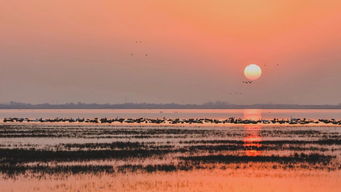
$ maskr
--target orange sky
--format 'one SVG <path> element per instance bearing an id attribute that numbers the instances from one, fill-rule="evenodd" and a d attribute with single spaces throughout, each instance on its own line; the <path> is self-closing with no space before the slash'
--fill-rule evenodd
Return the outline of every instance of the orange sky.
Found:
<path id="1" fill-rule="evenodd" d="M 158 102 L 199 103 L 217 100 L 240 104 L 263 103 L 337 104 L 341 102 L 341 92 L 338 88 L 341 81 L 341 24 L 341 1 L 288 0 L 284 1 L 258 0 L 225 1 L 221 0 L 129 0 L 125 1 L 105 0 L 92 1 L 88 0 L 12 0 L 0 2 L 0 102 L 19 101 L 36 103 L 45 102 L 59 103 L 80 101 L 104 103 L 139 102 Z M 247 86 L 241 83 L 244 79 L 242 71 L 245 66 L 251 63 L 259 64 L 263 69 L 263 77 L 251 86 Z"/>

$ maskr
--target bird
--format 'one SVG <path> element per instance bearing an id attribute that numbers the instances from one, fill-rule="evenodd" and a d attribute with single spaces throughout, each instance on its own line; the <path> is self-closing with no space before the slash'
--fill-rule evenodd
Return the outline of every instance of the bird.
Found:
<path id="1" fill-rule="evenodd" d="M 242 83 L 247 84 L 252 84 L 254 82 L 252 81 L 242 81 Z"/>

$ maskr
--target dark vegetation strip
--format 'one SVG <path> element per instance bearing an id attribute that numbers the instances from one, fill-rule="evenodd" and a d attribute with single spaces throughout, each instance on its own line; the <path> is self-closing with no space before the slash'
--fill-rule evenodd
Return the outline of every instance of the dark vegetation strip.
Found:
<path id="1" fill-rule="evenodd" d="M 116 167 L 108 165 L 68 165 L 46 166 L 38 165 L 34 166 L 16 165 L 0 165 L 0 174 L 6 177 L 14 177 L 20 175 L 26 175 L 35 177 L 40 175 L 42 176 L 46 175 L 59 174 L 97 174 L 104 173 L 108 174 L 119 173 L 125 173 L 146 172 L 150 173 L 157 172 L 169 172 L 184 171 L 188 171 L 196 169 L 225 169 L 229 168 L 225 165 L 229 164 L 225 162 L 222 162 L 226 164 L 221 165 L 211 164 L 199 164 L 195 162 L 188 161 L 184 161 L 177 164 L 165 164 L 157 165 L 153 164 L 147 165 L 139 165 L 141 164 L 134 165 L 128 164 Z M 281 163 L 280 165 L 276 164 L 269 164 L 271 165 L 264 164 L 264 168 L 268 169 L 295 169 L 299 168 L 312 170 L 313 169 L 333 171 L 341 169 L 341 165 L 330 165 L 318 163 L 309 163 L 299 161 L 295 161 L 295 163 L 289 163 L 275 162 L 277 163 Z M 232 169 L 241 169 L 245 168 L 252 167 L 252 164 L 245 164 L 243 165 L 239 164 L 236 166 L 230 167 Z M 259 162 L 257 161 L 251 161 L 254 162 Z M 222 163 L 220 161 L 217 163 Z"/>
<path id="2" fill-rule="evenodd" d="M 193 166 L 189 165 L 186 166 L 182 165 L 166 164 L 162 164 L 164 165 L 127 165 L 119 166 L 118 169 L 119 172 L 128 172 L 126 171 L 133 172 L 139 171 L 152 172 L 160 171 L 169 172 L 183 170 L 187 171 L 193 169 Z"/>
<path id="3" fill-rule="evenodd" d="M 76 135 L 78 136 L 72 135 L 31 135 L 26 134 L 22 135 L 0 135 L 0 138 L 75 138 L 94 139 L 108 139 L 127 138 L 145 138 L 143 139 L 152 138 L 186 138 L 190 136 L 186 135 L 161 135 L 100 135 L 100 134 L 95 136 L 85 135 Z M 199 135 L 197 136 L 191 135 L 192 139 L 194 137 L 200 138 L 198 137 L 204 137 Z"/>
<path id="4" fill-rule="evenodd" d="M 24 174 L 29 173 L 51 174 L 70 174 L 101 173 L 114 173 L 114 170 L 112 166 L 93 165 L 77 166 L 53 166 L 55 167 L 47 166 L 24 166 L 0 165 L 0 173 L 11 176 L 12 175 Z"/>
<path id="5" fill-rule="evenodd" d="M 169 137 L 170 135 L 174 135 L 171 137 L 180 136 L 192 135 L 201 136 L 245 136 L 245 134 L 237 133 L 232 132 L 227 129 L 225 130 L 216 130 L 212 129 L 208 130 L 182 129 L 162 129 L 158 128 L 148 129 L 139 128 L 131 129 L 125 129 L 113 127 L 109 128 L 95 127 L 97 128 L 83 126 L 74 128 L 72 127 L 65 127 L 59 126 L 48 128 L 41 126 L 28 127 L 26 126 L 19 127 L 17 126 L 6 125 L 4 126 L 0 126 L 0 137 L 4 138 L 23 137 L 70 137 L 87 138 L 91 137 L 98 138 L 118 136 L 124 136 L 145 138 L 158 137 Z M 281 130 L 264 130 L 259 134 L 262 136 L 271 136 L 298 135 L 314 137 L 319 137 L 324 135 L 324 133 L 320 131 L 310 130 L 297 130 L 293 131 Z M 329 134 L 329 132 L 327 136 L 332 136 L 336 138 L 341 139 L 337 133 Z"/>
<path id="6" fill-rule="evenodd" d="M 122 149 L 128 149 L 145 148 L 149 146 L 144 144 L 145 143 L 137 142 L 113 142 L 111 143 L 93 143 L 75 144 L 63 144 L 59 146 L 63 147 L 67 149 L 74 148 L 76 148 L 80 149 L 84 148 L 91 149 L 102 148 L 106 148 L 117 149 L 115 148 Z M 149 143 L 152 144 L 154 143 Z"/>
<path id="7" fill-rule="evenodd" d="M 275 155 L 269 156 L 245 156 L 223 155 L 216 155 L 198 156 L 194 156 L 180 157 L 181 160 L 203 163 L 239 163 L 260 162 L 267 162 L 282 163 L 286 164 L 291 163 L 299 163 L 322 164 L 328 164 L 331 160 L 335 158 L 335 156 L 331 156 L 318 154 L 305 154 L 301 153 L 303 154 L 298 154 L 287 156 L 279 156 Z"/>
<path id="8" fill-rule="evenodd" d="M 125 136 L 143 138 L 170 137 L 168 138 L 177 137 L 185 137 L 189 135 L 198 137 L 203 136 L 210 136 L 208 135 L 217 136 L 234 136 L 236 135 L 231 135 L 226 132 L 222 131 L 206 130 L 199 130 L 177 129 L 143 129 L 125 130 L 113 128 L 114 129 L 103 129 L 99 128 L 95 129 L 91 128 L 87 129 L 80 129 L 70 130 L 63 128 L 59 128 L 57 127 L 53 129 L 36 128 L 28 129 L 26 127 L 22 129 L 15 128 L 11 129 L 9 128 L 2 131 L 0 127 L 0 138 L 27 137 L 54 137 L 58 138 L 62 137 L 81 138 L 90 138 L 88 137 L 97 138 L 103 138 L 110 137 Z"/>
<path id="9" fill-rule="evenodd" d="M 326 151 L 330 150 L 327 148 L 308 146 L 308 147 L 292 145 L 262 145 L 258 146 L 256 142 L 249 145 L 229 144 L 208 144 L 184 146 L 167 145 L 163 145 L 152 142 L 145 143 L 133 142 L 115 142 L 111 143 L 96 143 L 74 144 L 63 144 L 50 148 L 38 149 L 33 146 L 28 145 L 27 148 L 10 148 L 6 147 L 0 148 L 0 155 L 4 155 L 0 158 L 0 162 L 5 161 L 10 161 L 12 162 L 16 161 L 21 162 L 26 160 L 30 162 L 35 160 L 39 162 L 43 160 L 33 157 L 47 154 L 44 158 L 45 161 L 63 161 L 61 160 L 70 161 L 75 160 L 79 161 L 83 158 L 84 161 L 93 159 L 95 154 L 100 159 L 120 158 L 141 157 L 147 157 L 150 155 L 162 155 L 167 153 L 188 152 L 198 152 L 196 153 L 205 152 L 232 151 L 259 150 L 257 151 L 276 151 L 280 150 L 299 151 Z M 53 157 L 57 157 L 59 159 L 53 159 Z M 109 153 L 104 156 L 103 153 Z M 67 155 L 71 155 L 73 157 L 68 157 Z M 113 157 L 114 155 L 118 156 Z"/>
<path id="10" fill-rule="evenodd" d="M 7 165 L 0 165 L 0 173 L 10 176 L 12 176 L 31 173 L 36 174 L 75 174 L 96 173 L 100 173 L 131 172 L 143 171 L 144 172 L 155 172 L 159 171 L 168 172 L 183 170 L 192 170 L 194 166 L 188 165 L 161 164 L 163 165 L 125 165 L 116 167 L 105 165 L 79 165 L 73 166 L 75 165 L 67 166 L 69 165 L 51 166 L 43 166 L 39 165 L 35 166 L 27 166 L 21 165 L 17 166 Z"/>
<path id="11" fill-rule="evenodd" d="M 51 151 L 31 149 L 0 149 L 0 163 L 6 163 L 13 164 L 29 162 L 39 162 L 62 161 L 86 161 L 93 160 L 114 159 L 137 158 L 145 158 L 150 157 L 156 155 L 163 155 L 174 151 L 170 150 L 145 150 L 141 149 L 127 150 L 98 150 L 76 151 Z"/>
<path id="12" fill-rule="evenodd" d="M 226 145 L 222 144 L 224 145 L 198 145 L 186 147 L 184 148 L 191 152 L 196 151 L 206 151 L 210 152 L 225 151 L 237 151 L 250 150 L 265 151 L 269 151 L 271 150 L 276 151 L 280 150 L 299 151 L 319 151 L 323 152 L 324 151 L 328 151 L 329 149 L 318 147 L 305 147 L 297 146 L 269 145 L 253 146 L 233 145 Z"/>
<path id="13" fill-rule="evenodd" d="M 289 135 L 287 134 L 294 135 L 319 135 L 323 132 L 315 130 L 262 130 L 259 132 L 263 135 Z"/>
<path id="14" fill-rule="evenodd" d="M 167 145 L 160 145 L 155 142 L 114 142 L 110 143 L 94 143 L 74 144 L 62 144 L 56 147 L 59 148 L 63 148 L 69 150 L 84 150 L 103 149 L 113 149 L 140 150 L 156 150 L 173 149 L 174 147 L 175 146 Z"/>
<path id="15" fill-rule="evenodd" d="M 227 151 L 257 150 L 259 151 L 276 150 L 280 149 L 272 146 L 268 147 L 264 146 L 259 147 L 255 146 L 231 146 L 227 145 L 209 146 L 202 145 L 200 146 L 193 146 L 175 149 L 162 148 L 158 149 L 146 149 L 100 150 L 69 151 L 61 151 L 30 149 L 0 149 L 0 164 L 16 164 L 32 162 L 60 162 L 100 160 L 112 159 L 146 158 L 158 155 L 162 156 L 169 153 L 186 152 L 192 152 L 204 151 L 208 152 Z M 198 156 L 181 157 L 180 159 L 192 161 L 233 162 L 251 162 L 258 161 L 288 162 L 303 161 L 312 162 L 316 161 L 317 162 L 329 161 L 336 157 L 317 154 L 304 155 L 306 154 L 297 154 L 293 156 L 261 156 L 257 157 L 241 156 L 226 156 L 220 155 Z M 310 148 L 290 147 L 290 146 L 286 148 L 296 151 L 324 151 L 324 149 L 316 148 Z"/>
<path id="16" fill-rule="evenodd" d="M 328 145 L 340 145 L 341 143 L 341 139 L 323 139 L 319 140 L 312 141 L 300 140 L 287 140 L 269 141 L 262 141 L 259 143 L 264 144 L 275 144 L 279 145 L 288 144 L 311 144 Z"/>
<path id="17" fill-rule="evenodd" d="M 318 140 L 309 141 L 305 140 L 276 140 L 270 141 L 270 140 L 255 142 L 253 143 L 257 143 L 267 145 L 265 144 L 272 145 L 277 145 L 296 144 L 310 144 L 329 145 L 341 145 L 341 139 L 322 139 Z M 190 141 L 183 141 L 179 143 L 186 144 L 241 144 L 241 145 L 245 143 L 244 141 L 238 140 L 194 140 Z"/>
<path id="18" fill-rule="evenodd" d="M 184 129 L 178 129 L 180 128 L 174 129 L 163 129 L 157 128 L 149 129 L 141 128 L 129 129 L 125 129 L 114 127 L 104 129 L 100 127 L 93 128 L 89 128 L 85 126 L 78 128 L 58 127 L 58 126 L 50 128 L 45 128 L 42 126 L 31 127 L 29 128 L 26 126 L 18 127 L 4 126 L 0 126 L 0 134 L 25 133 L 29 133 L 33 134 L 38 133 L 57 133 L 62 129 L 66 131 L 66 133 L 80 133 L 95 134 L 125 134 L 134 135 L 143 133 L 152 135 L 167 134 L 197 134 L 218 133 L 222 131 L 210 130 Z"/>

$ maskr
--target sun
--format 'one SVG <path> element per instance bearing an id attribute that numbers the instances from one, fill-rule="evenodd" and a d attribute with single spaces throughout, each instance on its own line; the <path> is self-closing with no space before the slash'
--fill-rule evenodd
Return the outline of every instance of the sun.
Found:
<path id="1" fill-rule="evenodd" d="M 252 81 L 256 80 L 260 78 L 262 74 L 262 70 L 258 65 L 254 64 L 249 64 L 249 65 L 245 67 L 244 72 L 245 77 L 250 80 Z"/>

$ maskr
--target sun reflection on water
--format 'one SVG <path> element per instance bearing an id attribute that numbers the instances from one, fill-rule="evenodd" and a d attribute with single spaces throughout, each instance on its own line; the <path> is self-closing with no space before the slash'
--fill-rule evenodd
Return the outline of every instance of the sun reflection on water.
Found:
<path id="1" fill-rule="evenodd" d="M 260 132 L 263 126 L 259 125 L 249 124 L 244 126 L 245 131 L 245 135 L 246 135 L 243 140 L 244 144 L 242 145 L 247 148 L 252 148 L 250 149 L 246 149 L 244 153 L 248 156 L 259 156 L 263 153 L 259 150 L 256 150 L 261 147 L 263 146 L 259 143 L 263 140 L 261 139 Z M 262 110 L 252 109 L 247 109 L 245 110 L 244 111 L 244 119 L 252 120 L 257 121 L 255 120 L 259 120 L 262 118 L 261 111 Z"/>

